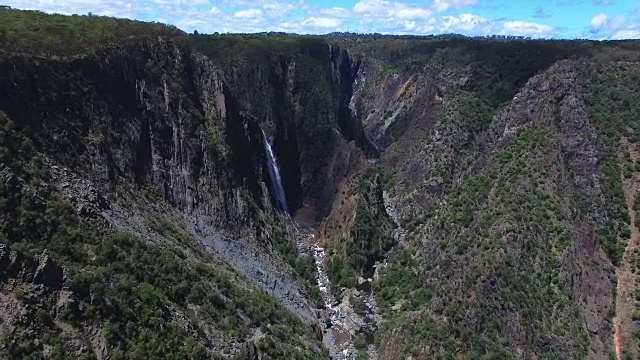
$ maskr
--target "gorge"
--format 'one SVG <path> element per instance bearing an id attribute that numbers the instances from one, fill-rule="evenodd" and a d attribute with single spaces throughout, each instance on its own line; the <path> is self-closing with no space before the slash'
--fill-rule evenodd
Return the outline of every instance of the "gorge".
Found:
<path id="1" fill-rule="evenodd" d="M 640 253 L 636 247 L 640 130 L 640 41 L 537 40 L 500 37 L 431 36 L 235 34 L 213 35 L 187 34 L 171 26 L 94 16 L 67 16 L 0 8 L 0 358 L 89 359 L 450 359 L 634 359 L 640 355 Z"/>

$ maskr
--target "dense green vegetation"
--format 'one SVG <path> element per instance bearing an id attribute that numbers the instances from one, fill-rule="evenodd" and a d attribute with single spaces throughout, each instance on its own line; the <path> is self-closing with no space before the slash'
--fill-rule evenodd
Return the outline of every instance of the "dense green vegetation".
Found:
<path id="1" fill-rule="evenodd" d="M 640 144 L 640 124 L 637 117 L 640 112 L 640 90 L 636 85 L 640 78 L 640 70 L 636 64 L 619 63 L 617 64 L 585 64 L 581 69 L 584 78 L 583 87 L 592 120 L 599 134 L 598 140 L 603 156 L 603 160 L 600 167 L 606 181 L 606 191 L 603 207 L 610 210 L 611 216 L 608 223 L 598 231 L 598 238 L 607 248 L 616 263 L 620 261 L 630 234 L 630 219 L 623 189 L 623 179 L 629 177 L 635 170 L 635 165 L 630 159 L 628 144 Z"/>
<path id="2" fill-rule="evenodd" d="M 359 269 L 366 265 L 371 265 L 372 260 L 380 260 L 385 253 L 390 249 L 393 241 L 392 232 L 394 225 L 386 213 L 382 194 L 383 184 L 392 184 L 392 176 L 380 167 L 367 169 L 359 181 L 358 192 L 360 196 L 358 200 L 355 221 L 351 231 L 353 246 L 347 245 L 347 257 L 354 268 Z"/>
<path id="3" fill-rule="evenodd" d="M 302 281 L 308 294 L 315 302 L 318 307 L 323 306 L 323 301 L 316 283 L 316 268 L 314 258 L 309 254 L 299 254 L 292 244 L 285 243 L 278 244 L 276 249 L 278 252 L 296 272 Z"/>
<path id="4" fill-rule="evenodd" d="M 217 36 L 203 35 L 193 35 L 189 37 L 189 41 L 193 46 L 216 62 L 231 64 L 240 61 L 257 58 L 261 58 L 264 60 L 275 58 L 282 56 L 293 56 L 308 55 L 314 57 L 323 53 L 325 41 L 323 37 L 315 36 L 279 35 L 258 35 L 242 34 L 222 34 Z"/>
<path id="5" fill-rule="evenodd" d="M 437 123 L 423 137 L 413 136 L 411 140 L 423 142 L 402 147 L 390 146 L 388 165 L 398 168 L 397 183 L 410 185 L 391 189 L 396 196 L 418 200 L 406 203 L 417 217 L 407 219 L 408 241 L 395 250 L 374 289 L 385 320 L 379 337 L 384 341 L 402 339 L 402 355 L 417 357 L 512 358 L 517 353 L 513 339 L 518 338 L 523 357 L 552 358 L 568 355 L 578 358 L 586 355 L 590 336 L 580 320 L 581 305 L 571 285 L 575 270 L 567 263 L 578 241 L 575 219 L 586 219 L 595 231 L 602 226 L 615 230 L 611 243 L 598 238 L 616 262 L 630 232 L 620 175 L 629 178 L 635 167 L 626 149 L 622 152 L 619 141 L 621 134 L 637 142 L 630 132 L 618 132 L 626 125 L 619 120 L 620 113 L 637 112 L 631 99 L 636 92 L 612 79 L 600 80 L 605 97 L 596 101 L 600 104 L 613 101 L 613 105 L 599 112 L 614 121 L 609 130 L 614 133 L 607 146 L 607 135 L 596 139 L 587 126 L 577 123 L 567 105 L 581 104 L 570 96 L 588 95 L 591 107 L 591 86 L 574 82 L 567 95 L 551 95 L 538 84 L 567 84 L 581 63 L 575 62 L 548 71 L 539 82 L 523 91 L 524 102 L 512 102 L 506 109 L 495 101 L 491 91 L 470 88 L 449 92 L 443 105 L 437 109 Z M 597 152 L 589 152 L 589 157 L 604 155 L 600 167 L 613 166 L 602 193 L 618 202 L 605 199 L 579 182 L 577 173 L 589 164 L 577 162 L 571 132 L 576 129 L 584 131 L 577 144 L 596 144 Z M 614 68 L 599 71 L 607 76 L 634 78 L 628 73 L 615 75 Z M 590 119 L 598 134 L 605 125 L 598 119 Z M 616 278 L 604 263 L 602 269 L 611 280 Z M 397 159 L 408 157 L 409 165 L 396 165 Z M 517 124 L 517 130 L 512 132 L 513 123 Z"/>
<path id="6" fill-rule="evenodd" d="M 406 355 L 448 357 L 461 353 L 470 358 L 478 358 L 483 354 L 501 358 L 511 358 L 513 353 L 507 342 L 502 342 L 500 332 L 513 320 L 506 314 L 512 310 L 519 314 L 520 323 L 534 343 L 545 340 L 546 333 L 561 336 L 566 348 L 549 353 L 535 352 L 541 358 L 553 358 L 577 349 L 576 358 L 585 353 L 588 341 L 586 334 L 574 320 L 578 310 L 562 275 L 561 258 L 574 237 L 567 214 L 557 195 L 548 192 L 545 179 L 556 178 L 555 169 L 539 167 L 549 155 L 554 141 L 551 128 L 532 128 L 522 131 L 513 143 L 498 153 L 492 165 L 484 172 L 471 176 L 452 190 L 437 216 L 426 220 L 426 227 L 412 236 L 410 242 L 395 252 L 376 287 L 377 298 L 387 321 L 384 326 L 385 331 L 402 327 Z M 539 313 L 552 314 L 554 321 L 537 322 Z M 423 344 L 439 345 L 427 350 Z"/>
<path id="7" fill-rule="evenodd" d="M 332 245 L 330 249 L 329 272 L 336 290 L 342 287 L 350 287 L 355 286 L 356 274 L 360 274 L 373 266 L 376 261 L 380 261 L 394 243 L 392 232 L 394 225 L 386 213 L 382 193 L 383 186 L 393 186 L 393 172 L 379 165 L 369 167 L 355 180 L 356 184 L 354 190 L 358 200 L 354 223 L 350 230 L 350 236 L 342 239 Z"/>
<path id="8" fill-rule="evenodd" d="M 70 55 L 82 53 L 101 45 L 113 45 L 131 36 L 169 37 L 184 36 L 183 32 L 170 25 L 87 15 L 76 15 L 70 16 L 55 14 L 48 14 L 37 11 L 25 11 L 0 8 L 0 51 L 7 51 L 43 55 Z"/>

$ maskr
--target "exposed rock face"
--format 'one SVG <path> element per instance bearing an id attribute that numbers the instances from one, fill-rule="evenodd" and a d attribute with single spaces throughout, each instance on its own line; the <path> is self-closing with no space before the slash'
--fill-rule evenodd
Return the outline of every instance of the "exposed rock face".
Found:
<path id="1" fill-rule="evenodd" d="M 117 49 L 107 49 L 90 59 L 49 60 L 37 62 L 22 58 L 5 59 L 2 64 L 11 75 L 1 86 L 2 98 L 0 108 L 35 134 L 43 147 L 59 157 L 51 159 L 62 166 L 70 166 L 88 175 L 97 186 L 110 190 L 132 183 L 157 193 L 181 211 L 202 217 L 243 237 L 253 237 L 256 230 L 252 224 L 257 213 L 265 211 L 265 200 L 270 198 L 261 185 L 267 181 L 259 126 L 270 134 L 281 169 L 285 189 L 292 210 L 307 204 L 324 213 L 335 197 L 337 185 L 346 174 L 349 160 L 349 141 L 354 140 L 365 149 L 370 149 L 361 129 L 348 110 L 352 82 L 360 66 L 346 51 L 321 43 L 314 46 L 311 56 L 274 59 L 260 64 L 243 62 L 225 67 L 216 65 L 206 57 L 169 41 L 133 41 Z M 30 81 L 37 81 L 39 87 L 51 95 L 31 98 L 26 84 Z M 42 124 L 36 120 L 42 116 L 72 117 L 73 121 Z M 313 83 L 324 92 L 316 97 L 306 85 Z"/>
<path id="2" fill-rule="evenodd" d="M 249 360 L 261 360 L 264 358 L 263 357 L 259 350 L 253 342 L 247 342 L 245 346 L 247 355 L 246 359 Z"/>
<path id="3" fill-rule="evenodd" d="M 59 290 L 61 286 L 63 279 L 63 273 L 62 269 L 58 266 L 50 259 L 48 255 L 42 253 L 37 259 L 37 266 L 34 272 L 33 278 L 33 282 L 36 283 L 42 284 L 46 287 L 53 290 Z"/>
<path id="4" fill-rule="evenodd" d="M 294 211 L 304 206 L 314 209 L 317 221 L 326 215 L 336 196 L 338 186 L 348 173 L 352 150 L 351 141 L 364 152 L 372 154 L 373 149 L 363 132 L 360 123 L 354 119 L 349 110 L 353 82 L 360 68 L 359 61 L 354 59 L 344 50 L 321 43 L 308 45 L 312 57 L 304 56 L 278 57 L 259 63 L 242 61 L 226 66 L 223 75 L 230 90 L 237 98 L 237 111 L 247 114 L 260 123 L 272 143 L 279 163 L 283 182 L 290 208 Z"/>
<path id="5" fill-rule="evenodd" d="M 2 281 L 6 283 L 11 279 L 20 279 L 23 281 L 44 286 L 43 290 L 51 292 L 61 289 L 64 283 L 64 278 L 63 269 L 52 260 L 44 253 L 31 259 L 25 259 L 18 253 L 13 251 L 5 244 L 0 244 L 0 274 L 2 274 Z"/>
<path id="6" fill-rule="evenodd" d="M 564 269 L 563 274 L 567 285 L 571 285 L 584 315 L 585 326 L 589 329 L 591 344 L 589 351 L 589 357 L 605 359 L 611 350 L 612 341 L 610 321 L 607 317 L 613 306 L 613 294 L 609 277 L 614 269 L 601 244 L 595 241 L 594 228 L 603 227 L 610 216 L 601 204 L 603 176 L 597 167 L 601 158 L 596 141 L 597 136 L 589 121 L 584 102 L 579 92 L 578 81 L 578 73 L 573 64 L 565 63 L 553 67 L 545 74 L 533 78 L 527 87 L 530 91 L 518 94 L 518 101 L 528 104 L 526 109 L 515 109 L 520 114 L 531 114 L 532 121 L 543 121 L 550 118 L 555 119 L 557 128 L 560 133 L 560 163 L 567 168 L 564 177 L 557 179 L 554 190 L 564 198 L 584 199 L 580 207 L 571 209 L 575 229 L 574 242 L 564 255 L 563 263 Z M 505 130 L 499 142 L 525 124 L 509 122 L 505 126 Z M 549 106 L 540 103 L 548 99 Z M 584 218 L 588 223 L 576 219 Z M 536 105 L 533 99 L 540 99 Z"/>
<path id="7" fill-rule="evenodd" d="M 15 251 L 5 244 L 0 244 L 0 331 L 5 334 L 13 334 L 19 330 L 36 334 L 44 319 L 49 321 L 51 315 L 56 316 L 63 313 L 77 311 L 77 305 L 74 301 L 70 283 L 66 277 L 63 268 L 54 261 L 45 253 L 32 257 L 27 257 Z M 74 356 L 82 356 L 90 351 L 91 346 L 83 334 L 74 329 L 73 331 L 62 334 L 63 346 L 67 353 Z M 12 341 L 2 344 L 7 348 L 21 346 L 19 342 Z M 59 326 L 73 329 L 69 325 L 59 322 Z M 97 342 L 101 335 L 97 334 L 93 337 Z M 47 308 L 53 308 L 53 313 L 48 313 Z M 43 339 L 33 339 L 37 342 Z"/>

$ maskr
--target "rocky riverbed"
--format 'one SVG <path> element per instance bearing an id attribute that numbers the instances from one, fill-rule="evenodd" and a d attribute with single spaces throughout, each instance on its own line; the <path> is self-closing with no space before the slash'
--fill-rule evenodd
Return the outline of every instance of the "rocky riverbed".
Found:
<path id="1" fill-rule="evenodd" d="M 300 253 L 306 253 L 313 256 L 315 264 L 317 285 L 323 300 L 325 316 L 323 334 L 323 340 L 329 351 L 331 358 L 337 360 L 354 360 L 366 350 L 366 359 L 379 359 L 374 341 L 374 334 L 381 319 L 377 313 L 375 297 L 373 291 L 373 282 L 376 277 L 376 271 L 386 266 L 386 261 L 378 262 L 373 266 L 365 271 L 358 279 L 358 287 L 351 289 L 342 288 L 340 294 L 334 294 L 332 284 L 327 272 L 327 254 L 324 248 L 317 243 L 312 229 L 301 228 L 295 230 L 298 232 L 300 241 L 298 245 Z M 401 225 L 399 216 L 387 192 L 384 193 L 385 210 L 396 226 L 393 232 L 393 236 L 396 243 L 403 242 L 407 232 Z M 356 340 L 359 336 L 360 345 L 363 337 L 366 344 L 366 349 L 356 348 Z"/>
<path id="2" fill-rule="evenodd" d="M 343 289 L 342 300 L 338 301 L 332 290 L 332 285 L 326 271 L 326 253 L 324 248 L 314 243 L 314 236 L 310 235 L 309 240 L 312 246 L 312 252 L 316 266 L 317 284 L 325 305 L 326 317 L 326 326 L 324 330 L 324 341 L 333 359 L 340 360 L 349 360 L 356 359 L 359 351 L 355 348 L 354 339 L 359 334 L 364 334 L 369 343 L 367 352 L 369 359 L 376 359 L 375 350 L 373 343 L 373 332 L 375 328 L 375 306 L 370 284 L 372 279 L 360 279 L 361 285 L 368 284 L 364 289 Z M 349 300 L 353 298 L 361 298 L 365 307 L 365 311 L 359 314 Z"/>

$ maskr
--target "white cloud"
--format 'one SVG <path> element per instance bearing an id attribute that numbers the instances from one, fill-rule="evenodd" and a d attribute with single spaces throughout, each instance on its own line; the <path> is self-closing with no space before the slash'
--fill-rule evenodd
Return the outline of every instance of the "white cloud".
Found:
<path id="1" fill-rule="evenodd" d="M 437 14 L 451 10 L 458 9 L 477 4 L 478 0 L 434 0 L 431 7 L 422 7 L 408 4 L 404 2 L 385 0 L 362 0 L 355 4 L 352 11 L 354 15 L 364 26 L 367 32 L 373 32 L 407 34 L 411 33 L 420 34 L 455 32 L 473 32 L 473 34 L 485 34 L 490 32 L 492 22 L 488 19 L 480 16 L 467 13 L 455 15 L 448 15 L 437 19 Z M 346 11 L 338 11 L 342 14 L 346 14 Z"/>
<path id="2" fill-rule="evenodd" d="M 198 31 L 202 30 L 202 26 L 206 24 L 206 22 L 202 20 L 198 19 L 181 19 L 176 22 L 176 26 L 177 26 L 182 29 L 187 31 L 190 32 L 194 30 L 198 30 Z"/>
<path id="3" fill-rule="evenodd" d="M 320 8 L 319 13 L 326 16 L 337 18 L 347 18 L 351 16 L 352 16 L 352 12 L 344 8 L 340 7 L 333 7 L 331 8 L 321 9 Z"/>
<path id="4" fill-rule="evenodd" d="M 412 34 L 461 33 L 467 35 L 482 35 L 495 34 L 546 37 L 559 35 L 553 26 L 511 18 L 498 20 L 469 13 L 467 8 L 480 4 L 480 0 L 357 0 L 353 7 L 327 6 L 323 0 L 0 0 L 4 4 L 17 8 L 36 9 L 48 12 L 106 15 L 153 21 L 159 19 L 166 23 L 171 23 L 188 32 L 195 30 L 203 33 L 214 32 L 243 32 L 286 31 L 304 33 L 323 33 L 337 31 L 376 32 L 390 34 Z M 611 7 L 609 15 L 601 13 L 585 20 L 583 32 L 577 36 L 603 39 L 638 38 L 640 13 L 628 12 L 627 17 L 615 15 Z M 540 8 L 534 13 L 537 18 L 547 18 L 551 13 Z"/>
<path id="5" fill-rule="evenodd" d="M 3 4 L 15 8 L 31 10 L 38 10 L 49 13 L 72 14 L 87 14 L 90 12 L 95 15 L 99 15 L 112 16 L 124 18 L 135 18 L 139 19 L 144 18 L 143 14 L 148 14 L 152 12 L 162 5 L 155 4 L 151 1 L 115 0 L 15 0 L 0 0 Z M 151 17 L 146 20 L 152 20 Z"/>
<path id="6" fill-rule="evenodd" d="M 552 26 L 539 24 L 538 23 L 521 21 L 506 21 L 502 26 L 502 34 L 507 35 L 521 36 L 534 37 L 551 37 L 554 33 L 554 29 Z"/>
<path id="7" fill-rule="evenodd" d="M 625 17 L 621 15 L 614 17 L 616 18 L 611 19 L 603 13 L 600 13 L 592 18 L 588 27 L 585 31 L 586 35 L 591 34 L 591 35 L 603 40 L 608 39 L 618 40 L 623 39 L 635 39 L 640 38 L 640 23 L 632 23 Z"/>
<path id="8" fill-rule="evenodd" d="M 590 22 L 592 28 L 597 29 L 601 28 L 605 25 L 606 25 L 608 21 L 608 17 L 607 15 L 603 13 L 599 13 L 599 14 L 593 17 Z"/>
<path id="9" fill-rule="evenodd" d="M 490 20 L 481 16 L 465 13 L 458 16 L 444 16 L 439 27 L 440 32 L 445 33 L 459 32 L 481 34 L 488 34 L 492 28 L 492 24 Z"/>
<path id="10" fill-rule="evenodd" d="M 274 2 L 272 3 L 266 3 L 262 5 L 262 7 L 268 16 L 283 16 L 292 12 L 297 8 L 294 4 L 283 2 Z"/>
<path id="11" fill-rule="evenodd" d="M 95 10 L 99 8 L 111 9 L 115 9 L 119 6 L 122 7 L 128 4 L 124 1 L 102 0 L 73 0 L 59 1 L 55 2 L 51 0 L 4 0 L 2 5 L 7 5 L 16 8 L 34 10 L 40 10 L 46 12 L 73 13 L 85 14 L 93 9 Z"/>
<path id="12" fill-rule="evenodd" d="M 614 33 L 611 37 L 611 39 L 615 40 L 630 39 L 640 39 L 640 29 L 627 29 L 625 30 L 619 30 Z"/>
<path id="13" fill-rule="evenodd" d="M 243 19 L 252 19 L 261 18 L 264 12 L 260 9 L 247 9 L 249 10 L 238 11 L 234 13 L 234 17 L 236 18 Z"/>
<path id="14" fill-rule="evenodd" d="M 452 9 L 459 9 L 468 6 L 477 4 L 477 0 L 434 0 L 433 9 L 438 12 L 443 12 Z"/>
<path id="15" fill-rule="evenodd" d="M 257 7 L 230 12 L 215 8 L 220 11 L 182 11 L 184 19 L 176 25 L 190 32 L 196 29 L 201 32 L 247 32 L 280 31 L 299 33 L 325 33 L 339 31 L 376 32 L 387 34 L 415 34 L 458 33 L 473 35 L 505 34 L 538 37 L 546 37 L 552 35 L 554 29 L 547 25 L 517 21 L 497 22 L 482 16 L 468 13 L 438 17 L 433 9 L 387 0 L 361 0 L 351 9 L 336 7 L 324 9 L 320 8 L 312 8 L 304 12 L 307 16 L 282 20 L 282 15 L 276 14 L 278 2 L 264 2 Z M 280 12 L 291 11 L 289 15 L 300 7 L 285 7 Z M 470 0 L 461 0 L 450 4 L 468 4 Z"/>
<path id="16" fill-rule="evenodd" d="M 613 30 L 617 30 L 622 28 L 626 26 L 627 20 L 624 16 L 617 16 L 617 17 L 610 21 L 607 27 Z"/>
<path id="17" fill-rule="evenodd" d="M 223 0 L 222 2 L 223 4 L 231 7 L 246 6 L 259 6 L 264 4 L 268 2 L 268 0 Z"/>
<path id="18" fill-rule="evenodd" d="M 342 28 L 344 24 L 342 20 L 333 18 L 323 17 L 310 17 L 296 22 L 283 22 L 277 25 L 277 30 L 297 33 L 301 34 L 318 33 L 326 33 L 344 30 Z"/>
<path id="19" fill-rule="evenodd" d="M 433 15 L 430 9 L 405 4 L 400 2 L 394 2 L 386 0 L 362 0 L 354 5 L 353 12 L 366 18 L 375 19 L 386 19 L 390 21 L 401 19 L 405 20 L 410 19 L 414 19 L 427 18 Z"/>
<path id="20" fill-rule="evenodd" d="M 318 18 L 314 17 L 310 17 L 301 22 L 302 27 L 307 27 L 321 29 L 331 29 L 336 30 L 342 25 L 342 21 L 334 18 L 328 18 L 324 17 Z"/>
<path id="21" fill-rule="evenodd" d="M 205 5 L 209 3 L 209 0 L 153 0 L 154 3 L 164 5 L 177 5 L 190 6 Z"/>

